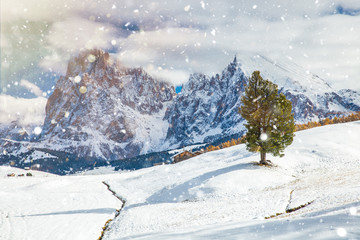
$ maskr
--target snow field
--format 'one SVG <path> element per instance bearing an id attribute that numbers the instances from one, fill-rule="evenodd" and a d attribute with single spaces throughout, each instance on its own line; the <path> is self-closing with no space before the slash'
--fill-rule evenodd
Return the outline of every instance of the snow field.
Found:
<path id="1" fill-rule="evenodd" d="M 293 144 L 285 150 L 285 158 L 276 158 L 268 156 L 277 166 L 272 168 L 257 166 L 252 163 L 259 161 L 258 154 L 247 153 L 244 144 L 225 149 L 208 153 L 174 165 L 165 165 L 122 174 L 120 178 L 113 178 L 108 182 L 117 194 L 127 199 L 126 205 L 117 219 L 111 223 L 109 231 L 105 235 L 105 239 L 170 239 L 184 237 L 181 233 L 185 233 L 186 239 L 209 239 L 214 228 L 219 230 L 214 234 L 222 239 L 235 239 L 241 236 L 251 236 L 255 238 L 271 234 L 281 239 L 300 238 L 311 235 L 321 238 L 317 232 L 331 232 L 324 234 L 325 238 L 340 237 L 334 229 L 336 225 L 344 225 L 346 229 L 360 234 L 360 217 L 349 215 L 349 211 L 345 206 L 342 212 L 334 212 L 332 209 L 353 204 L 357 210 L 360 200 L 360 150 L 358 146 L 360 139 L 360 122 L 333 125 L 297 132 Z M 249 230 L 263 226 L 274 225 L 273 229 L 257 235 Z M 310 214 L 330 216 L 325 218 L 333 224 L 314 224 L 321 220 L 315 218 Z M 290 209 L 302 206 L 308 205 L 292 213 L 285 213 Z M 263 220 L 277 214 L 280 220 Z M 306 224 L 300 228 L 295 228 L 295 223 Z M 230 229 L 232 225 L 239 226 L 240 230 Z M 196 235 L 203 230 L 204 235 Z"/>
<path id="2" fill-rule="evenodd" d="M 25 239 L 29 240 L 34 239 L 96 239 L 101 235 L 102 228 L 107 220 L 114 217 L 116 210 L 121 207 L 121 202 L 117 200 L 101 181 L 101 177 L 58 176 L 32 171 L 33 177 L 8 177 L 3 173 L 14 172 L 26 172 L 18 169 L 6 167 L 1 167 L 0 174 L 0 239 L 10 239 L 18 240 Z"/>
<path id="3" fill-rule="evenodd" d="M 57 176 L 32 170 L 34 177 L 6 177 L 8 173 L 22 174 L 28 172 L 24 170 L 0 166 L 0 239 L 98 239 L 106 221 L 114 217 L 116 211 L 122 204 L 107 188 L 101 181 L 106 181 L 114 191 L 127 202 L 115 220 L 110 223 L 109 228 L 105 233 L 104 239 L 284 239 L 335 239 L 343 237 L 356 240 L 360 234 L 360 150 L 358 146 L 360 141 L 360 121 L 349 123 L 325 126 L 295 133 L 294 143 L 286 149 L 284 158 L 267 157 L 278 166 L 270 168 L 255 165 L 259 160 L 258 154 L 249 153 L 242 145 L 208 153 L 174 165 L 163 165 L 130 172 L 120 172 L 113 174 L 107 174 L 113 169 L 100 169 L 97 175 Z M 291 213 L 286 213 L 286 210 L 309 204 Z M 264 219 L 279 214 L 275 218 Z"/>
<path id="4" fill-rule="evenodd" d="M 318 212 L 315 214 L 322 214 L 309 217 L 269 220 L 261 220 L 237 221 L 211 225 L 207 225 L 199 227 L 195 226 L 190 228 L 185 228 L 160 232 L 155 232 L 132 235 L 127 237 L 119 237 L 116 239 L 154 239 L 158 240 L 179 239 L 189 239 L 193 240 L 204 239 L 272 239 L 286 240 L 291 239 L 297 240 L 310 239 L 321 239 L 325 240 L 332 239 L 357 239 L 360 234 L 359 223 L 360 214 L 349 214 L 349 208 L 360 208 L 359 202 L 354 204 L 346 205 L 335 210 L 331 209 L 325 212 Z"/>

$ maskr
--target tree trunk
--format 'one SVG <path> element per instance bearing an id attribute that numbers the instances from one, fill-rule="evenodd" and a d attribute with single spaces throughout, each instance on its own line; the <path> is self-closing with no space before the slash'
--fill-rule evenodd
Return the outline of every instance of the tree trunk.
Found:
<path id="1" fill-rule="evenodd" d="M 260 164 L 265 164 L 266 165 L 267 164 L 266 157 L 266 152 L 260 152 L 261 157 Z"/>

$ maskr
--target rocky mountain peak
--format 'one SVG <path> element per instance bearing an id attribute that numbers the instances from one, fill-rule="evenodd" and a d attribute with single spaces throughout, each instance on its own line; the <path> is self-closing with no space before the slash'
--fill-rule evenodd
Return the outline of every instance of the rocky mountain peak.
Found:
<path id="1" fill-rule="evenodd" d="M 232 62 L 223 70 L 221 79 L 229 79 L 234 75 L 236 71 L 240 66 L 237 60 L 237 57 L 235 56 Z"/>
<path id="2" fill-rule="evenodd" d="M 225 133 L 236 132 L 240 134 L 243 128 L 239 125 L 241 117 L 236 110 L 240 107 L 240 97 L 245 88 L 247 82 L 247 78 L 242 70 L 239 66 L 235 57 L 233 62 L 228 65 L 222 72 L 222 74 L 209 77 L 203 74 L 192 74 L 188 82 L 183 87 L 182 91 L 169 107 L 166 112 L 165 117 L 170 123 L 170 127 L 167 134 L 167 143 L 179 146 L 213 140 L 221 138 Z"/>
<path id="3" fill-rule="evenodd" d="M 105 70 L 110 64 L 109 59 L 110 61 L 110 57 L 109 53 L 105 52 L 102 50 L 97 49 L 93 49 L 91 50 L 87 50 L 80 52 L 78 56 L 71 58 L 68 64 L 66 76 L 76 76 L 82 73 L 86 73 L 91 74 L 96 68 L 99 69 Z"/>
<path id="4" fill-rule="evenodd" d="M 166 83 L 157 81 L 140 68 L 123 68 L 107 53 L 100 50 L 90 50 L 81 53 L 70 60 L 66 76 L 60 78 L 53 93 L 48 100 L 46 108 L 46 116 L 41 139 L 45 147 L 59 146 L 58 150 L 72 152 L 82 157 L 90 156 L 105 159 L 120 159 L 146 153 L 158 141 L 157 137 L 151 137 L 152 130 L 144 122 L 154 122 L 156 118 L 161 120 L 167 104 L 172 100 L 175 95 L 174 88 Z M 159 131 L 156 136 L 161 135 L 162 127 L 159 123 L 154 129 Z M 144 147 L 145 143 L 149 146 Z"/>

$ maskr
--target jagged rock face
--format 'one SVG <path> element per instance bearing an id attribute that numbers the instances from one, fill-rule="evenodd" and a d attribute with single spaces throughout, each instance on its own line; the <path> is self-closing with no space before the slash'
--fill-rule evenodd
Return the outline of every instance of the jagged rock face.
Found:
<path id="1" fill-rule="evenodd" d="M 111 160 L 132 157 L 149 151 L 160 141 L 162 133 L 166 127 L 161 120 L 167 103 L 171 101 L 175 94 L 174 89 L 165 83 L 156 81 L 140 68 L 132 69 L 123 68 L 113 61 L 109 55 L 100 50 L 93 50 L 81 53 L 77 58 L 72 59 L 69 63 L 66 76 L 59 79 L 53 93 L 48 100 L 46 108 L 46 116 L 42 133 L 40 146 L 51 149 L 73 153 L 80 157 L 91 157 Z"/>
<path id="2" fill-rule="evenodd" d="M 191 75 L 189 81 L 183 87 L 181 93 L 177 96 L 169 107 L 166 112 L 165 117 L 170 123 L 170 127 L 167 133 L 167 143 L 171 145 L 180 146 L 196 143 L 209 141 L 221 138 L 224 135 L 228 135 L 241 132 L 243 130 L 242 123 L 243 120 L 238 112 L 240 105 L 240 98 L 246 86 L 247 78 L 238 66 L 235 58 L 234 60 L 221 74 L 210 78 L 202 74 L 195 74 Z"/>

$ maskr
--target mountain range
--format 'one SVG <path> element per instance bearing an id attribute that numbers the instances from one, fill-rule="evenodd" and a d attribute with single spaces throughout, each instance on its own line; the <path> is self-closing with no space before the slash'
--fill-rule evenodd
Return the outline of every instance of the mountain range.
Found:
<path id="1" fill-rule="evenodd" d="M 81 53 L 69 61 L 66 75 L 60 78 L 46 104 L 46 115 L 40 134 L 23 132 L 17 123 L 0 126 L 1 164 L 11 163 L 17 166 L 31 165 L 37 163 L 40 169 L 52 172 L 61 173 L 71 172 L 92 166 L 132 159 L 124 168 L 132 168 L 140 155 L 149 154 L 150 157 L 142 158 L 139 167 L 163 161 L 162 158 L 152 156 L 151 154 L 198 143 L 210 143 L 233 137 L 239 137 L 245 133 L 244 122 L 237 110 L 241 104 L 240 100 L 252 71 L 259 70 L 264 78 L 273 81 L 292 103 L 296 122 L 300 123 L 347 114 L 353 111 L 360 111 L 360 93 L 349 89 L 335 90 L 323 79 L 290 61 L 274 61 L 261 55 L 245 54 L 237 56 L 221 73 L 211 77 L 200 73 L 192 74 L 187 83 L 183 85 L 180 93 L 176 94 L 173 86 L 150 76 L 141 68 L 126 68 L 108 53 L 101 50 L 88 50 Z"/>

